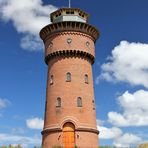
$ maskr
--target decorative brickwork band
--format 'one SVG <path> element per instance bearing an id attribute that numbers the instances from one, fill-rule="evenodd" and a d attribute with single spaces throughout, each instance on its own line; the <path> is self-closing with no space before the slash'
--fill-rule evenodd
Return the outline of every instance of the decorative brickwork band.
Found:
<path id="1" fill-rule="evenodd" d="M 48 54 L 49 55 L 45 57 L 45 62 L 48 66 L 48 63 L 51 59 L 59 57 L 80 57 L 88 60 L 88 62 L 89 60 L 91 64 L 93 64 L 95 59 L 94 56 L 86 52 L 81 51 L 77 50 L 61 50 L 59 51 Z"/>
<path id="2" fill-rule="evenodd" d="M 42 135 L 46 133 L 53 132 L 62 132 L 62 129 L 60 128 L 48 128 L 44 130 L 41 132 Z"/>
<path id="3" fill-rule="evenodd" d="M 99 131 L 98 130 L 93 128 L 82 127 L 80 128 L 75 129 L 75 131 L 87 132 L 91 132 L 94 133 L 99 134 Z M 62 132 L 62 129 L 60 128 L 46 128 L 48 129 L 44 129 L 41 133 L 42 135 L 46 133 L 53 132 Z"/>
<path id="4" fill-rule="evenodd" d="M 88 24 L 80 22 L 69 22 L 71 21 L 67 22 L 66 21 L 64 22 L 55 23 L 45 26 L 40 32 L 40 36 L 45 43 L 46 38 L 53 34 L 61 32 L 69 31 L 73 31 L 80 32 L 87 34 L 93 37 L 94 41 L 95 42 L 99 36 L 99 34 L 98 30 L 94 27 Z"/>

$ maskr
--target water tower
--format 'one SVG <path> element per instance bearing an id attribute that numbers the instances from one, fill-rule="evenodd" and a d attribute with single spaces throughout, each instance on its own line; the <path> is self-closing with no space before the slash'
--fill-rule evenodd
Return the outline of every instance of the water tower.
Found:
<path id="1" fill-rule="evenodd" d="M 99 33 L 96 28 L 88 24 L 88 14 L 81 10 L 76 8 L 62 8 L 50 14 L 51 21 L 52 23 L 44 27 L 40 32 L 40 36 L 44 43 L 45 47 L 45 61 L 48 66 L 48 71 L 46 97 L 45 109 L 44 126 L 42 133 L 43 137 L 42 142 L 42 146 L 45 148 L 49 148 L 55 146 L 62 146 L 65 148 L 73 148 L 76 146 L 80 148 L 98 148 L 98 136 L 99 132 L 96 126 L 96 115 L 94 93 L 92 70 L 92 65 L 95 59 L 95 43 L 99 35 Z"/>

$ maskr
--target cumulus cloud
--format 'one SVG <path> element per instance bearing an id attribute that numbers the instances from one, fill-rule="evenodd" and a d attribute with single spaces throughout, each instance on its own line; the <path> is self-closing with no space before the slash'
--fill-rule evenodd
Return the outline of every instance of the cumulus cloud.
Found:
<path id="1" fill-rule="evenodd" d="M 105 79 L 106 81 L 115 82 L 126 82 L 132 85 L 141 85 L 147 88 L 148 88 L 148 44 L 138 43 L 130 43 L 126 41 L 121 41 L 119 45 L 115 47 L 112 51 L 112 56 L 107 58 L 109 61 L 101 66 L 102 72 L 100 76 L 96 78 L 96 83 L 100 83 L 98 82 L 102 79 Z"/>
<path id="2" fill-rule="evenodd" d="M 2 133 L 0 133 L 0 144 L 9 143 L 15 144 L 16 146 L 16 142 L 18 144 L 20 144 L 24 146 L 30 144 L 35 144 L 33 145 L 37 144 L 40 144 L 41 143 L 41 139 L 35 136 L 36 137 L 32 137 L 22 136 L 14 135 Z"/>
<path id="3" fill-rule="evenodd" d="M 38 117 L 35 118 L 27 119 L 26 122 L 28 128 L 33 129 L 43 129 L 44 120 L 40 118 L 36 118 Z"/>
<path id="4" fill-rule="evenodd" d="M 42 49 L 41 41 L 38 36 L 40 30 L 46 25 L 50 23 L 49 14 L 57 9 L 55 6 L 51 5 L 43 5 L 43 1 L 41 0 L 4 0 L 6 1 L 1 0 L 0 3 L 0 12 L 1 20 L 7 22 L 11 21 L 17 31 L 18 32 L 23 34 L 24 36 L 21 41 L 21 47 L 28 50 L 38 50 Z"/>
<path id="5" fill-rule="evenodd" d="M 98 130 L 100 131 L 99 138 L 102 139 L 114 139 L 120 136 L 121 136 L 122 132 L 122 130 L 116 127 L 109 128 L 102 126 L 97 126 Z"/>
<path id="6" fill-rule="evenodd" d="M 122 135 L 122 130 L 121 129 L 116 127 L 108 128 L 103 125 L 104 123 L 104 121 L 97 119 L 97 129 L 98 129 L 100 133 L 99 134 L 99 138 L 102 139 L 113 139 Z"/>
<path id="7" fill-rule="evenodd" d="M 141 138 L 137 136 L 132 134 L 127 133 L 115 139 L 114 143 L 112 144 L 115 145 L 117 147 L 130 147 L 132 145 L 136 146 L 136 145 L 141 143 L 142 141 L 142 139 Z"/>
<path id="8" fill-rule="evenodd" d="M 100 122 L 97 122 L 97 127 L 100 132 L 99 134 L 99 138 L 102 139 L 107 140 L 111 139 L 113 142 L 112 144 L 117 147 L 127 147 L 134 146 L 143 142 L 142 138 L 138 136 L 131 133 L 123 133 L 123 132 L 120 128 L 116 127 L 109 127 L 111 128 L 106 127 L 103 125 L 101 120 L 96 120 Z"/>
<path id="9" fill-rule="evenodd" d="M 0 98 L 0 109 L 5 108 L 10 104 L 10 101 L 9 100 Z"/>
<path id="10" fill-rule="evenodd" d="M 120 107 L 121 105 L 122 113 L 114 112 L 109 112 L 108 114 L 109 122 L 114 125 L 117 126 L 148 126 L 148 91 L 144 90 L 138 90 L 132 94 L 127 91 L 120 96 L 119 96 L 117 100 L 118 100 Z"/>
<path id="11" fill-rule="evenodd" d="M 21 44 L 20 44 L 23 49 L 28 49 L 32 51 L 34 51 L 38 50 L 43 49 L 43 44 L 41 43 L 41 39 L 39 39 L 39 37 L 31 35 L 28 35 L 24 36 L 21 40 Z"/>

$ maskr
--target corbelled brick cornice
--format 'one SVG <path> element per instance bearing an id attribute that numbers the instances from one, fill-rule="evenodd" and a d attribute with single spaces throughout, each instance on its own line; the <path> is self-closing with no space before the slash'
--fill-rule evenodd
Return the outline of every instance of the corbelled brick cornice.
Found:
<path id="1" fill-rule="evenodd" d="M 95 59 L 94 56 L 86 52 L 81 51 L 77 50 L 59 50 L 61 51 L 52 52 L 51 54 L 47 54 L 49 55 L 45 57 L 45 62 L 47 65 L 49 61 L 54 58 L 61 57 L 65 57 L 63 58 L 70 57 L 80 57 L 84 59 L 86 59 L 92 64 L 93 64 Z"/>
<path id="2" fill-rule="evenodd" d="M 46 26 L 43 28 L 42 29 L 40 32 L 40 36 L 45 43 L 46 38 L 52 35 L 53 34 L 63 32 L 70 31 L 75 32 L 84 33 L 92 37 L 94 41 L 94 42 L 98 39 L 99 35 L 99 33 L 97 29 L 93 26 L 90 25 L 86 23 L 78 22 L 73 22 L 67 21 L 69 22 L 64 21 L 66 22 L 62 22 L 50 24 Z"/>

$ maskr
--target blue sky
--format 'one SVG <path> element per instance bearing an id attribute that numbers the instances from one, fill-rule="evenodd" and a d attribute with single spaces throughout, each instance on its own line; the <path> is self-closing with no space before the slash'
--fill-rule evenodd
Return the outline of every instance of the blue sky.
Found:
<path id="1" fill-rule="evenodd" d="M 101 35 L 99 39 L 96 43 L 96 60 L 93 66 L 93 70 L 95 93 L 98 129 L 100 130 L 100 144 L 103 145 L 130 146 L 135 145 L 148 141 L 148 69 L 148 27 L 148 21 L 147 17 L 148 9 L 148 0 L 114 0 L 110 1 L 106 0 L 95 0 L 91 1 L 82 0 L 76 1 L 72 0 L 72 7 L 78 7 L 90 14 L 89 23 L 95 26 L 99 29 Z M 44 61 L 44 55 L 43 44 L 39 38 L 38 34 L 41 28 L 50 23 L 49 14 L 58 8 L 68 6 L 68 0 L 48 0 L 0 0 L 0 145 L 17 144 L 21 144 L 25 147 L 30 147 L 33 145 L 40 145 L 41 140 L 41 136 L 40 132 L 42 128 L 44 113 L 44 106 L 46 89 L 47 67 Z"/>

